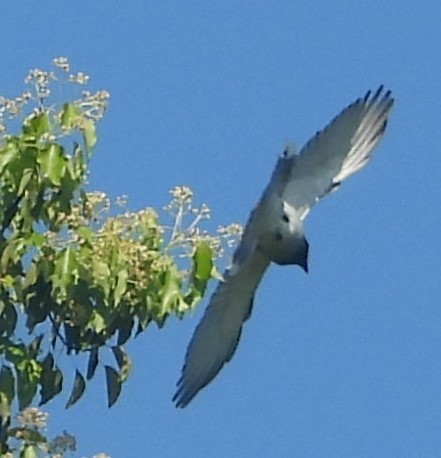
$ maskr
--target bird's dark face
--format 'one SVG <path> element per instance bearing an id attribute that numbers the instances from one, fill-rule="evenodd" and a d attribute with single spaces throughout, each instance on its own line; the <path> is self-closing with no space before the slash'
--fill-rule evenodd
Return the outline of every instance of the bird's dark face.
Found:
<path id="1" fill-rule="evenodd" d="M 309 244 L 306 238 L 304 236 L 303 238 L 303 242 L 302 244 L 303 246 L 300 251 L 299 258 L 299 262 L 295 263 L 298 265 L 303 269 L 305 273 L 309 272 L 308 260 L 309 256 Z"/>
<path id="2" fill-rule="evenodd" d="M 309 245 L 303 234 L 302 222 L 287 213 L 284 211 L 278 216 L 279 220 L 273 232 L 262 238 L 260 247 L 268 256 L 272 261 L 279 265 L 298 265 L 306 272 L 308 272 L 308 259 Z"/>
<path id="3" fill-rule="evenodd" d="M 308 262 L 309 244 L 304 236 L 298 237 L 295 236 L 285 237 L 281 234 L 276 234 L 277 240 L 272 251 L 271 260 L 279 265 L 299 265 L 307 274 L 309 269 Z"/>

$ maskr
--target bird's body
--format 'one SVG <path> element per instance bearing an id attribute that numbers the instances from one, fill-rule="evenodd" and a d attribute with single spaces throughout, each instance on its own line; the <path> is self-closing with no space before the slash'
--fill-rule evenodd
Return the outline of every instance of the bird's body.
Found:
<path id="1" fill-rule="evenodd" d="M 215 377 L 225 363 L 231 359 L 238 345 L 243 324 L 250 316 L 255 292 L 266 270 L 271 262 L 282 265 L 298 265 L 308 272 L 308 243 L 304 235 L 303 222 L 313 205 L 321 198 L 337 189 L 342 181 L 362 168 L 369 160 L 370 154 L 385 132 L 388 114 L 393 104 L 390 90 L 383 94 L 382 86 L 371 96 L 370 92 L 347 107 L 322 131 L 317 133 L 302 149 L 298 155 L 290 148 L 286 148 L 279 158 L 269 183 L 257 205 L 251 214 L 240 243 L 233 257 L 233 263 L 214 293 L 202 319 L 196 329 L 189 345 L 177 391 L 173 399 L 178 407 L 185 407 L 201 389 Z"/>

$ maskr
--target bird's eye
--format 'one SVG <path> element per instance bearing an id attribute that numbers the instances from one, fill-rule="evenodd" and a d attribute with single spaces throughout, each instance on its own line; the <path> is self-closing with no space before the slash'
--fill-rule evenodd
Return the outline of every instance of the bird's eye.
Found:
<path id="1" fill-rule="evenodd" d="M 287 223 L 289 223 L 289 218 L 285 212 L 282 217 L 283 221 Z"/>

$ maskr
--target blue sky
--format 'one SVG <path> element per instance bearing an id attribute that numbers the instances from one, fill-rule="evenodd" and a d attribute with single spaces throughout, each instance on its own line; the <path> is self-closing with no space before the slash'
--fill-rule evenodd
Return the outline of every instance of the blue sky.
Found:
<path id="1" fill-rule="evenodd" d="M 68 56 L 75 67 L 92 75 L 92 87 L 108 89 L 112 93 L 111 107 L 100 129 L 100 140 L 92 166 L 91 187 L 114 195 L 129 194 L 132 209 L 165 204 L 171 187 L 183 184 L 193 187 L 197 199 L 210 205 L 213 215 L 209 227 L 233 221 L 244 222 L 270 176 L 277 157 L 287 140 L 300 146 L 351 101 L 382 83 L 393 90 L 396 102 L 388 130 L 370 165 L 315 208 L 305 224 L 311 248 L 309 276 L 294 268 L 271 267 L 257 294 L 252 319 L 246 324 L 237 356 L 186 410 L 177 411 L 170 402 L 188 342 L 206 303 L 184 321 L 171 320 L 161 332 L 153 329 L 129 346 L 136 367 L 116 407 L 107 410 L 103 378 L 97 378 L 80 404 L 65 412 L 60 401 L 49 405 L 53 431 L 67 430 L 78 436 L 80 457 L 104 450 L 114 458 L 142 456 L 178 457 L 291 456 L 302 458 L 380 457 L 441 458 L 441 425 L 440 184 L 441 179 L 439 98 L 441 75 L 439 52 L 441 9 L 437 2 L 361 1 L 319 2 L 299 1 L 172 1 L 32 2 L 27 0 L 2 4 L 0 94 L 13 95 L 21 89 L 21 79 L 30 67 L 44 67 L 54 56 Z"/>

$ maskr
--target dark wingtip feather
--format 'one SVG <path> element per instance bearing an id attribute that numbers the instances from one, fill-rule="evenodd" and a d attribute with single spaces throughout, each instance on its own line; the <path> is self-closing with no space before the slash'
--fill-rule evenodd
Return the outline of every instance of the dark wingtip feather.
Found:
<path id="1" fill-rule="evenodd" d="M 376 91 L 373 97 L 374 100 L 378 98 L 383 91 L 384 90 L 384 86 L 385 85 L 381 84 Z"/>

